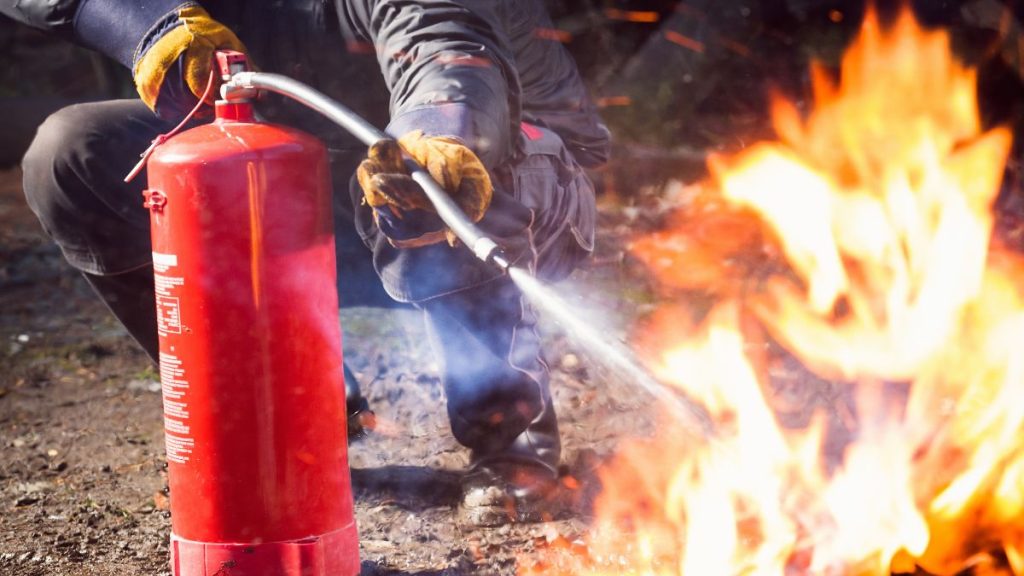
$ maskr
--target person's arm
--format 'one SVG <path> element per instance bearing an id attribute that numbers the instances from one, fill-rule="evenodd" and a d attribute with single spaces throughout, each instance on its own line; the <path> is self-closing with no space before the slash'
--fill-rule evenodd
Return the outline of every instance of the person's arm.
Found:
<path id="1" fill-rule="evenodd" d="M 0 13 L 29 26 L 39 29 L 71 37 L 74 17 L 76 11 L 81 0 L 0 0 Z"/>
<path id="2" fill-rule="evenodd" d="M 178 120 L 193 107 L 206 86 L 212 64 L 213 51 L 220 48 L 244 50 L 244 46 L 231 31 L 211 18 L 198 2 L 181 0 L 147 0 L 143 2 L 132 0 L 0 0 L 0 12 L 28 25 L 56 33 L 84 46 L 109 56 L 131 70 L 140 96 L 159 116 L 169 120 Z"/>
<path id="3" fill-rule="evenodd" d="M 144 2 L 125 0 L 0 0 L 0 12 L 32 27 L 59 34 L 84 46 L 103 53 L 130 69 L 134 68 L 135 58 L 147 36 L 163 27 L 169 26 L 179 8 L 190 5 L 198 7 L 198 2 L 181 0 L 151 0 Z"/>
<path id="4" fill-rule="evenodd" d="M 493 188 L 488 171 L 512 157 L 519 124 L 519 83 L 503 31 L 499 1 L 482 0 L 464 3 L 452 0 L 356 0 L 338 3 L 344 17 L 372 43 L 390 93 L 391 121 L 386 131 L 449 192 L 471 221 L 480 221 L 491 204 Z M 371 147 L 368 159 L 361 164 L 357 173 L 366 203 L 372 207 L 377 225 L 394 246 L 406 248 L 423 246 L 455 238 L 433 213 L 431 203 L 405 173 L 397 146 L 384 142 Z"/>
<path id="5" fill-rule="evenodd" d="M 397 138 L 419 129 L 427 136 L 450 136 L 459 139 L 477 154 L 486 166 L 492 167 L 506 160 L 513 150 L 513 136 L 518 134 L 519 114 L 519 85 L 508 46 L 501 32 L 500 2 L 488 1 L 461 2 L 452 0 L 365 0 L 348 3 L 375 49 L 383 75 L 391 94 L 391 122 L 387 131 Z"/>

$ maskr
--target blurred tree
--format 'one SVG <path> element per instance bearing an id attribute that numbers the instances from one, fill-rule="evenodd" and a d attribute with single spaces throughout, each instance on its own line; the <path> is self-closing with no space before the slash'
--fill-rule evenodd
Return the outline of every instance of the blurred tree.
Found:
<path id="1" fill-rule="evenodd" d="M 770 91 L 780 92 L 804 109 L 809 91 L 808 63 L 813 59 L 835 69 L 851 37 L 857 33 L 867 4 L 866 0 L 679 0 L 675 1 L 549 0 L 558 30 L 583 71 L 615 136 L 616 150 L 609 172 L 623 171 L 622 178 L 632 184 L 656 183 L 667 178 L 691 178 L 701 174 L 703 150 L 736 150 L 757 139 L 771 137 L 767 97 Z M 982 111 L 987 124 L 1011 122 L 1024 135 L 1024 42 L 1021 35 L 1024 0 L 874 0 L 874 4 L 885 20 L 910 3 L 923 24 L 950 28 L 957 53 L 970 64 L 978 67 Z"/>

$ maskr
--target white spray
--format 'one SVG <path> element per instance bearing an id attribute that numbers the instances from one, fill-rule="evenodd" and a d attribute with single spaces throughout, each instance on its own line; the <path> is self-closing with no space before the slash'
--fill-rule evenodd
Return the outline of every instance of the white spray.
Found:
<path id="1" fill-rule="evenodd" d="M 524 270 L 513 266 L 508 268 L 510 277 L 534 306 L 557 321 L 569 336 L 585 347 L 593 358 L 602 362 L 609 368 L 645 390 L 664 404 L 687 430 L 696 436 L 706 439 L 714 436 L 714 426 L 706 412 L 683 396 L 653 378 L 634 357 L 631 351 L 620 341 L 603 336 L 590 324 L 583 320 L 584 315 L 572 309 L 567 302 Z"/>

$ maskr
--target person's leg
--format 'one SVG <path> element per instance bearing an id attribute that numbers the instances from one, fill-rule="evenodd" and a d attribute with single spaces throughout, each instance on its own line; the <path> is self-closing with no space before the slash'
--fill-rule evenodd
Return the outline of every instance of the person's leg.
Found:
<path id="1" fill-rule="evenodd" d="M 341 308 L 368 307 L 387 309 L 398 308 L 412 308 L 407 304 L 398 302 L 388 295 L 374 269 L 372 252 L 368 249 L 354 227 L 355 217 L 349 195 L 349 179 L 364 156 L 365 148 L 329 149 L 331 171 L 334 188 L 333 207 L 339 304 Z M 376 418 L 354 373 L 346 362 L 344 368 L 348 432 L 350 440 L 359 438 L 376 427 Z"/>
<path id="2" fill-rule="evenodd" d="M 356 217 L 350 197 L 350 180 L 361 160 L 365 157 L 366 151 L 364 147 L 352 149 L 329 149 L 331 172 L 334 190 L 333 207 L 339 302 L 341 308 L 362 307 L 385 308 L 412 308 L 409 304 L 398 302 L 387 294 L 374 268 L 373 255 L 356 230 Z"/>
<path id="3" fill-rule="evenodd" d="M 116 274 L 94 274 L 83 272 L 83 276 L 93 289 L 101 298 L 110 310 L 147 354 L 154 363 L 159 363 L 159 345 L 155 310 L 156 306 L 154 291 L 154 271 L 151 263 L 139 268 Z"/>
<path id="4" fill-rule="evenodd" d="M 508 278 L 490 266 L 481 262 L 465 247 L 440 243 L 417 248 L 395 248 L 375 226 L 368 208 L 360 203 L 362 194 L 357 181 L 353 177 L 350 182 L 355 229 L 366 246 L 370 247 L 378 280 L 392 299 L 413 304 L 424 311 L 432 348 L 437 356 L 445 361 L 442 373 L 454 436 L 476 454 L 492 454 L 508 447 L 543 410 L 546 396 L 546 367 L 540 357 L 532 312 L 524 305 L 520 292 Z M 480 225 L 504 245 L 517 247 L 507 251 L 526 263 L 533 258 L 528 227 L 532 220 L 532 212 L 517 202 L 508 193 L 498 193 Z"/>
<path id="5" fill-rule="evenodd" d="M 532 311 L 511 279 L 479 260 L 464 246 L 451 247 L 444 243 L 415 248 L 397 248 L 375 227 L 369 207 L 361 205 L 362 192 L 353 178 L 351 188 L 356 228 L 365 244 L 374 252 L 374 267 L 391 297 L 414 303 L 425 312 L 432 350 L 443 360 L 442 381 L 446 391 L 451 428 L 457 440 L 471 450 L 473 466 L 464 483 L 463 513 L 466 519 L 479 524 L 540 519 L 555 509 L 547 499 L 557 488 L 557 469 L 560 453 L 557 424 L 548 386 L 548 375 Z M 566 276 L 591 249 L 594 217 L 593 188 L 555 134 L 542 130 L 542 137 L 527 144 L 528 155 L 513 166 L 502 167 L 493 177 L 496 189 L 491 206 L 477 226 L 503 247 L 512 260 L 550 281 Z"/>
<path id="6" fill-rule="evenodd" d="M 373 268 L 372 256 L 354 230 L 349 208 L 336 201 L 334 210 L 336 255 L 339 304 L 341 308 L 368 307 L 387 309 L 409 306 L 391 299 L 384 290 Z M 344 365 L 348 434 L 350 440 L 357 439 L 376 428 L 376 417 L 363 393 L 360 383 L 346 361 Z M 348 204 L 346 191 L 344 204 Z"/>
<path id="7" fill-rule="evenodd" d="M 516 455 L 516 441 L 550 405 L 547 368 L 541 355 L 540 339 L 536 329 L 536 319 L 530 307 L 525 305 L 517 288 L 505 277 L 490 283 L 421 303 L 432 347 L 440 354 L 452 431 L 458 441 L 472 450 L 474 464 L 499 457 L 513 459 L 519 456 L 556 470 L 559 450 L 555 418 L 547 419 L 547 434 L 554 432 L 553 437 L 543 437 L 530 444 L 528 451 Z"/>
<path id="8" fill-rule="evenodd" d="M 541 354 L 541 345 L 533 312 L 507 277 L 477 287 L 422 303 L 432 347 L 443 360 L 442 378 L 448 402 L 447 408 L 453 434 L 460 443 L 471 449 L 471 467 L 463 482 L 462 519 L 476 525 L 492 525 L 515 521 L 538 521 L 558 512 L 553 507 L 557 485 L 560 445 L 557 421 L 549 389 L 548 371 Z"/>
<path id="9" fill-rule="evenodd" d="M 144 171 L 131 184 L 122 180 L 138 160 L 140 154 L 157 135 L 171 127 L 158 119 L 139 100 L 120 100 L 75 105 L 56 112 L 41 125 L 23 161 L 24 190 L 29 204 L 46 231 L 59 246 L 68 262 L 81 273 L 135 339 L 155 361 L 158 354 L 148 211 L 142 205 L 142 193 L 146 180 Z"/>

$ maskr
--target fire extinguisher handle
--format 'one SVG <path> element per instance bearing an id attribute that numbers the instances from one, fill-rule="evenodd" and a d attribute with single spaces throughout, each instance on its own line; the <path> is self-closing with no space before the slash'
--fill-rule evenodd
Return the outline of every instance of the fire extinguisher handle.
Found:
<path id="1" fill-rule="evenodd" d="M 244 71 L 233 74 L 222 88 L 222 97 L 230 101 L 233 97 L 248 97 L 253 89 L 271 91 L 291 98 L 322 114 L 339 125 L 368 146 L 391 137 L 371 124 L 351 110 L 309 86 L 283 75 L 259 72 Z M 507 272 L 510 265 L 508 259 L 496 242 L 487 236 L 472 222 L 437 182 L 412 159 L 407 158 L 406 162 L 413 180 L 419 184 L 435 208 L 440 217 L 462 242 L 468 246 L 479 259 Z"/>

